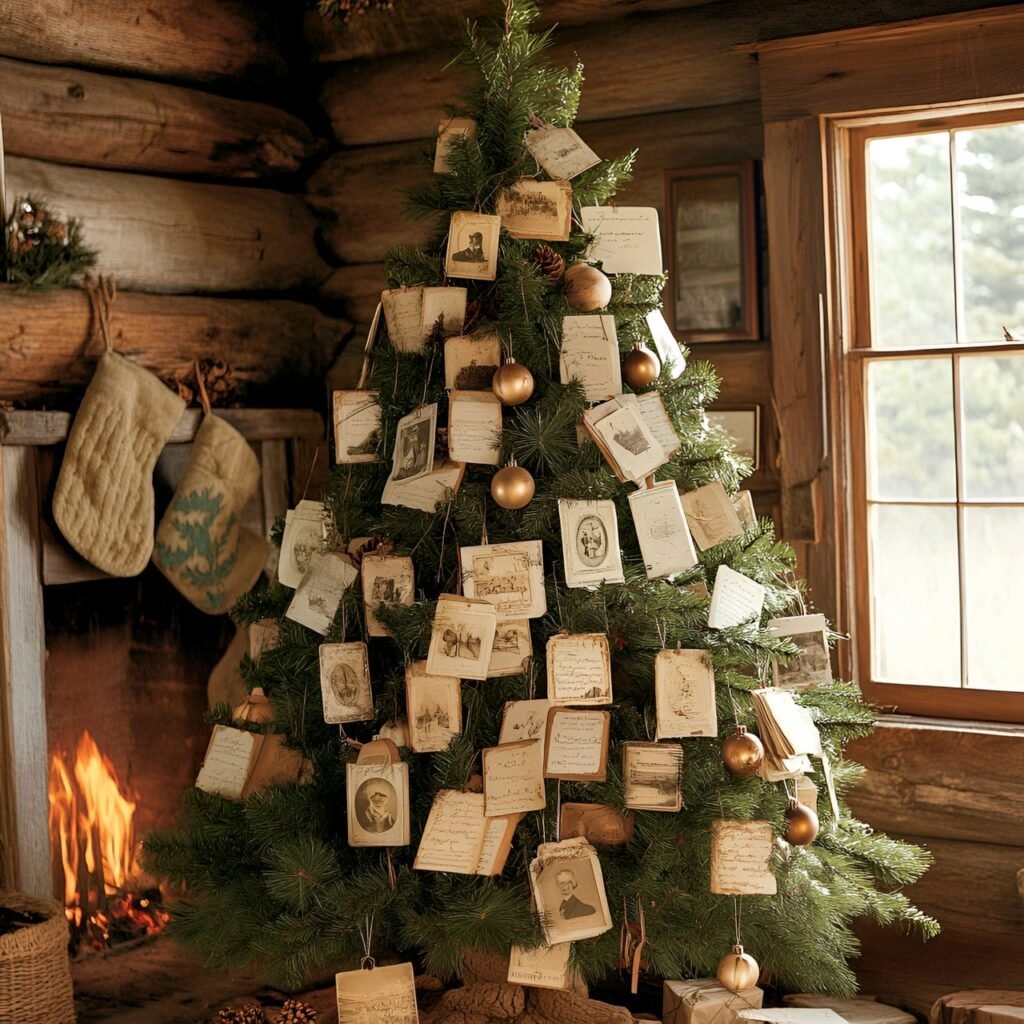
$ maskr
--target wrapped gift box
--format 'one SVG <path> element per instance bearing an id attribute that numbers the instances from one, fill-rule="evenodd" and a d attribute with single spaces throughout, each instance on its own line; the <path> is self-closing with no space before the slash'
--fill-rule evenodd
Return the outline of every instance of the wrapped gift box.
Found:
<path id="1" fill-rule="evenodd" d="M 762 1007 L 763 992 L 760 988 L 754 987 L 739 993 L 732 993 L 713 979 L 700 980 L 665 980 L 663 990 L 663 1024 L 744 1024 L 736 1015 L 737 1011 L 747 1009 L 758 1009 Z"/>

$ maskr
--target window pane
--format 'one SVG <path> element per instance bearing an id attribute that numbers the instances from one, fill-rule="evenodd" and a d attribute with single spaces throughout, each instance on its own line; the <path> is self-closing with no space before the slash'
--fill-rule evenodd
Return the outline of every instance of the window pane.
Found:
<path id="1" fill-rule="evenodd" d="M 952 394 L 952 364 L 949 358 L 919 359 L 898 359 L 870 361 L 868 368 L 868 494 L 870 498 L 884 500 L 956 500 L 956 476 Z"/>
<path id="2" fill-rule="evenodd" d="M 1020 270 L 1024 256 L 1024 124 L 1013 124 L 955 132 L 964 313 L 960 340 L 970 342 L 1002 340 L 1004 324 L 1017 337 L 1024 335 L 1024 300 Z"/>
<path id="3" fill-rule="evenodd" d="M 874 506 L 870 510 L 870 554 L 872 597 L 872 676 L 875 681 L 950 686 L 961 685 L 958 562 L 956 515 L 954 507 Z"/>
<path id="4" fill-rule="evenodd" d="M 868 145 L 870 286 L 872 305 L 872 346 L 880 347 L 945 345 L 956 343 L 950 172 L 948 132 L 942 132 L 871 140 Z"/>
<path id="5" fill-rule="evenodd" d="M 1024 669 L 1020 649 L 1020 629 L 1021 609 L 1024 605 L 1024 508 L 965 508 L 966 606 L 968 638 L 968 685 L 973 688 L 1024 691 Z"/>
<path id="6" fill-rule="evenodd" d="M 979 356 L 962 359 L 960 365 L 965 463 L 963 469 L 965 497 L 969 500 L 1011 499 L 1024 500 L 1024 355 L 995 357 Z"/>

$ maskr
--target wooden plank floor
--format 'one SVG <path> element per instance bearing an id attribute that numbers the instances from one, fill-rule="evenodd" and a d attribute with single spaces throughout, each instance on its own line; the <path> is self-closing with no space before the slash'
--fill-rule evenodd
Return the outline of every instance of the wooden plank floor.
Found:
<path id="1" fill-rule="evenodd" d="M 183 950 L 169 938 L 161 936 L 146 944 L 104 957 L 92 957 L 75 962 L 72 967 L 79 1024 L 198 1024 L 213 1019 L 220 1008 L 258 1001 L 268 1010 L 268 1019 L 274 1020 L 273 1009 L 279 1008 L 287 994 L 261 985 L 254 970 L 225 973 L 206 970 L 201 958 Z M 299 995 L 318 1012 L 318 1024 L 338 1024 L 333 985 Z"/>

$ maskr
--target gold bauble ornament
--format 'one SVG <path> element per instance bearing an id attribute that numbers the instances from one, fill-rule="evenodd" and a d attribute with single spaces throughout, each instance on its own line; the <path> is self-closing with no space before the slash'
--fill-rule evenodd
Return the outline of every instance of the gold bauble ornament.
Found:
<path id="1" fill-rule="evenodd" d="M 723 763 L 732 774 L 742 778 L 756 774 L 764 758 L 764 747 L 758 736 L 748 733 L 744 726 L 737 725 L 734 733 L 723 742 L 721 752 Z"/>
<path id="2" fill-rule="evenodd" d="M 584 263 L 577 263 L 567 269 L 564 278 L 566 285 L 566 298 L 569 305 L 575 310 L 581 312 L 591 312 L 606 307 L 613 293 L 611 283 L 607 276 L 596 268 Z"/>
<path id="3" fill-rule="evenodd" d="M 622 376 L 625 383 L 635 390 L 643 389 L 654 383 L 660 372 L 660 362 L 656 356 L 638 344 L 626 356 L 622 362 Z"/>
<path id="4" fill-rule="evenodd" d="M 716 971 L 716 976 L 721 985 L 733 993 L 739 993 L 754 987 L 757 983 L 761 971 L 757 962 L 751 955 L 745 953 L 742 944 L 733 946 L 732 951 L 721 958 Z"/>
<path id="5" fill-rule="evenodd" d="M 530 370 L 510 357 L 495 372 L 492 379 L 492 391 L 504 406 L 517 406 L 528 400 L 534 392 L 534 379 Z"/>
<path id="6" fill-rule="evenodd" d="M 790 844 L 798 846 L 807 846 L 813 842 L 819 830 L 819 820 L 815 811 L 808 806 L 796 800 L 792 800 L 785 814 L 786 820 L 785 838 Z"/>
<path id="7" fill-rule="evenodd" d="M 255 687 L 241 704 L 234 708 L 232 718 L 232 724 L 248 724 L 263 725 L 273 722 L 275 716 L 271 703 L 261 687 Z"/>
<path id="8" fill-rule="evenodd" d="M 496 503 L 501 507 L 508 510 L 516 510 L 524 508 L 533 498 L 535 491 L 534 479 L 528 470 L 512 463 L 496 472 L 491 481 L 491 494 Z"/>

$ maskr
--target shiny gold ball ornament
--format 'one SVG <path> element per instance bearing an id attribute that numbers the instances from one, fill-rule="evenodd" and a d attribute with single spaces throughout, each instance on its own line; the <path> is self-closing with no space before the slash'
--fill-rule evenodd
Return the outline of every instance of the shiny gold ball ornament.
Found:
<path id="1" fill-rule="evenodd" d="M 535 493 L 535 482 L 529 471 L 513 462 L 494 473 L 491 483 L 491 494 L 496 503 L 501 507 L 508 510 L 520 510 L 530 503 Z"/>
<path id="2" fill-rule="evenodd" d="M 584 263 L 578 263 L 569 267 L 565 272 L 566 298 L 570 307 L 579 312 L 591 312 L 604 308 L 612 297 L 612 286 L 607 276 L 596 268 Z"/>
<path id="3" fill-rule="evenodd" d="M 660 372 L 660 362 L 656 356 L 638 344 L 626 355 L 622 362 L 622 378 L 633 390 L 638 390 L 648 387 L 655 382 Z"/>
<path id="4" fill-rule="evenodd" d="M 534 393 L 534 379 L 532 373 L 528 368 L 509 357 L 504 363 L 494 374 L 492 380 L 492 391 L 504 406 L 517 406 L 528 400 Z"/>
<path id="5" fill-rule="evenodd" d="M 808 806 L 796 800 L 792 800 L 785 814 L 786 820 L 786 826 L 784 837 L 790 844 L 798 846 L 807 846 L 813 842 L 819 830 L 819 820 L 815 811 Z"/>
<path id="6" fill-rule="evenodd" d="M 743 778 L 756 774 L 763 760 L 765 751 L 762 742 L 756 735 L 748 733 L 744 726 L 737 725 L 734 733 L 723 742 L 721 750 L 722 760 L 726 767 L 733 775 Z"/>
<path id="7" fill-rule="evenodd" d="M 733 993 L 739 993 L 754 987 L 757 983 L 760 973 L 760 969 L 756 960 L 750 955 L 746 954 L 742 945 L 733 946 L 732 951 L 721 958 L 716 971 L 716 976 L 721 985 Z"/>

